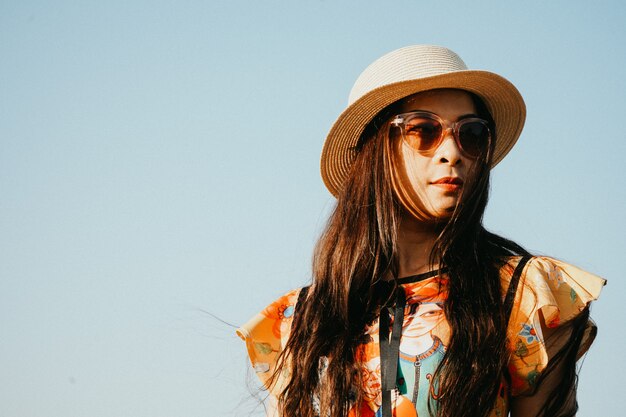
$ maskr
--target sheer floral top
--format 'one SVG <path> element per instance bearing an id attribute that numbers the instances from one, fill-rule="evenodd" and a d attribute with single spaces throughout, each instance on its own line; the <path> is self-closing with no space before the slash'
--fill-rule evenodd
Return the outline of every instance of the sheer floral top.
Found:
<path id="1" fill-rule="evenodd" d="M 509 410 L 509 398 L 530 391 L 549 361 L 540 324 L 540 311 L 547 328 L 554 328 L 574 318 L 592 301 L 597 299 L 605 283 L 604 279 L 552 258 L 534 257 L 526 266 L 518 284 L 509 321 L 507 345 L 512 353 L 508 368 L 510 384 L 503 380 L 500 392 L 490 416 L 506 416 Z M 433 374 L 445 354 L 450 330 L 443 309 L 446 296 L 447 276 L 428 273 L 416 276 L 402 284 L 406 298 L 399 353 L 396 394 L 391 402 L 396 417 L 414 417 L 420 415 L 429 415 L 427 409 L 429 400 L 436 404 L 438 394 L 436 384 L 431 384 Z M 281 391 L 282 380 L 271 386 L 268 381 L 274 370 L 276 360 L 288 338 L 300 290 L 293 290 L 279 298 L 237 330 L 237 334 L 245 341 L 251 363 L 260 380 L 273 395 Z M 365 330 L 370 340 L 360 346 L 365 359 L 363 366 L 365 403 L 352 406 L 354 411 L 358 407 L 364 417 L 381 415 L 381 368 L 378 320 Z M 501 270 L 503 297 L 519 258 L 513 258 Z M 595 325 L 589 320 L 578 354 L 585 353 L 595 338 Z"/>

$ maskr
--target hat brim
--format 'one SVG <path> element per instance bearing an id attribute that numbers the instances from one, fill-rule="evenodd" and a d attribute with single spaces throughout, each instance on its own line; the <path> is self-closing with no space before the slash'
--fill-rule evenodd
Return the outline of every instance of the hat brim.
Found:
<path id="1" fill-rule="evenodd" d="M 413 80 L 403 81 L 385 85 L 372 90 L 358 99 L 347 107 L 335 122 L 328 134 L 321 155 L 321 176 L 327 188 L 334 196 L 338 195 L 354 161 L 356 154 L 353 150 L 368 123 L 382 110 L 394 102 L 416 93 L 438 89 L 461 89 L 475 94 L 483 100 L 495 123 L 496 129 L 496 142 L 492 162 L 492 168 L 505 157 L 519 138 L 525 122 L 526 110 L 523 98 L 515 86 L 503 77 L 487 71 L 475 70 L 462 70 Z"/>

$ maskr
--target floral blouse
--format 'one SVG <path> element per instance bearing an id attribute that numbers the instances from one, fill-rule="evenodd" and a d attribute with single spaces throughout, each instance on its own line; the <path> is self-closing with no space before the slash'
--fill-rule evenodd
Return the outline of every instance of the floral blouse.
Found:
<path id="1" fill-rule="evenodd" d="M 510 386 L 503 380 L 500 392 L 490 416 L 507 416 L 509 396 L 516 396 L 530 390 L 548 361 L 540 323 L 540 310 L 548 328 L 553 328 L 572 319 L 592 301 L 597 299 L 606 280 L 552 258 L 534 257 L 526 266 L 518 285 L 508 328 L 508 346 L 511 352 L 509 366 Z M 422 274 L 410 283 L 402 284 L 406 297 L 406 303 L 400 347 L 396 393 L 391 402 L 396 417 L 415 417 L 419 415 L 429 415 L 427 409 L 429 400 L 436 402 L 438 394 L 436 384 L 431 384 L 433 374 L 445 353 L 451 330 L 442 309 L 447 295 L 447 275 Z M 251 362 L 260 380 L 272 394 L 278 394 L 283 384 L 281 380 L 270 386 L 268 380 L 273 373 L 276 360 L 288 339 L 299 290 L 293 290 L 279 298 L 237 330 L 237 334 L 245 341 Z M 378 335 L 378 320 L 366 329 L 369 341 L 360 345 L 361 353 L 365 359 L 363 366 L 364 384 L 364 403 L 358 405 L 364 417 L 381 415 L 381 394 L 380 349 Z M 519 258 L 515 257 L 501 269 L 503 297 Z M 589 321 L 578 355 L 585 353 L 593 341 L 595 324 Z"/>

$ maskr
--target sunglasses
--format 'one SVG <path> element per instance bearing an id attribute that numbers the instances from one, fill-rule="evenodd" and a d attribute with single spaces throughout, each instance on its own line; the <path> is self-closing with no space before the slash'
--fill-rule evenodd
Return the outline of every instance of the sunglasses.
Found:
<path id="1" fill-rule="evenodd" d="M 424 111 L 415 111 L 396 115 L 391 122 L 391 130 L 399 129 L 402 138 L 410 147 L 423 154 L 431 154 L 443 141 L 450 130 L 458 147 L 464 155 L 470 158 L 476 158 L 486 153 L 491 143 L 491 132 L 488 121 L 475 117 L 465 118 L 453 123 L 448 124 L 436 114 Z M 391 135 L 398 130 L 390 132 Z"/>

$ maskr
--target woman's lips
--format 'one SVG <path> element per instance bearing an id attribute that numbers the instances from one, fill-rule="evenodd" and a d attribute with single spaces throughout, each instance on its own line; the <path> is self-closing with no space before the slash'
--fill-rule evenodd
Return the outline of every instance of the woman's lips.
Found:
<path id="1" fill-rule="evenodd" d="M 447 191 L 457 191 L 461 189 L 463 185 L 463 180 L 457 177 L 444 177 L 431 182 L 430 184 L 438 187 L 443 189 Z"/>

